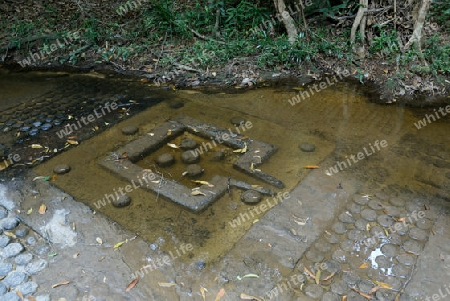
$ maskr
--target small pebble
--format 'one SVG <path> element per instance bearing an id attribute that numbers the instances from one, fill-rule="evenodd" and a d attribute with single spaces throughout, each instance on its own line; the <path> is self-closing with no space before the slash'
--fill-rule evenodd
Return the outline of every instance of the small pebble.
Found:
<path id="1" fill-rule="evenodd" d="M 2 220 L 1 221 L 1 227 L 6 230 L 13 230 L 19 223 L 18 219 L 13 217 L 9 217 L 11 218 L 6 218 Z"/>
<path id="2" fill-rule="evenodd" d="M 65 164 L 59 164 L 54 167 L 53 172 L 56 174 L 63 174 L 68 173 L 71 169 L 69 165 Z"/>
<path id="3" fill-rule="evenodd" d="M 131 198 L 127 195 L 122 195 L 118 198 L 116 198 L 112 201 L 112 205 L 117 208 L 125 207 L 131 204 Z"/>
<path id="4" fill-rule="evenodd" d="M 183 163 L 188 164 L 198 163 L 200 161 L 200 157 L 198 154 L 198 153 L 191 151 L 186 151 L 182 153 L 181 158 Z"/>
<path id="5" fill-rule="evenodd" d="M 235 126 L 237 126 L 244 125 L 246 121 L 244 118 L 240 117 L 234 117 L 230 119 L 230 122 Z"/>
<path id="6" fill-rule="evenodd" d="M 21 254 L 16 257 L 15 259 L 15 263 L 19 265 L 25 265 L 29 263 L 32 259 L 32 257 L 33 257 L 31 253 L 24 253 L 26 254 Z"/>
<path id="7" fill-rule="evenodd" d="M 137 133 L 139 129 L 137 128 L 139 127 L 133 126 L 126 126 L 122 128 L 122 133 L 125 135 L 133 135 Z"/>
<path id="8" fill-rule="evenodd" d="M 259 192 L 252 190 L 248 190 L 241 194 L 241 200 L 245 203 L 250 204 L 254 204 L 258 203 L 262 200 L 262 196 Z"/>
<path id="9" fill-rule="evenodd" d="M 28 228 L 23 227 L 19 227 L 15 232 L 15 235 L 19 238 L 24 238 L 27 234 L 28 236 L 29 231 Z"/>
<path id="10" fill-rule="evenodd" d="M 155 160 L 158 165 L 158 166 L 163 167 L 167 167 L 171 165 L 175 162 L 175 160 L 172 154 L 166 153 L 159 155 Z"/>
<path id="11" fill-rule="evenodd" d="M 204 171 L 204 170 L 200 165 L 196 164 L 191 164 L 186 167 L 187 176 L 194 178 L 200 176 Z"/>
<path id="12" fill-rule="evenodd" d="M 175 109 L 176 109 L 180 108 L 184 106 L 184 102 L 177 100 L 173 100 L 175 101 L 171 101 L 169 104 L 169 107 Z"/>
<path id="13" fill-rule="evenodd" d="M 314 152 L 316 148 L 315 145 L 307 142 L 303 142 L 298 146 L 301 151 L 306 152 Z"/>

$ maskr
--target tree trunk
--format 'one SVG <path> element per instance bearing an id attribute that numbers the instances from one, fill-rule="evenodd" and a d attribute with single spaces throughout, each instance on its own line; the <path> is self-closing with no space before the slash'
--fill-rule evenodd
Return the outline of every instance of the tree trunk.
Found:
<path id="1" fill-rule="evenodd" d="M 430 4 L 431 4 L 431 0 L 423 0 L 422 5 L 419 11 L 417 19 L 414 26 L 414 30 L 412 35 L 409 40 L 405 45 L 404 49 L 406 50 L 410 47 L 412 43 L 415 43 L 416 47 L 419 52 L 419 54 L 423 64 L 426 66 L 428 65 L 424 57 L 421 46 L 422 32 L 426 16 L 428 12 Z"/>
<path id="2" fill-rule="evenodd" d="M 366 18 L 364 18 L 364 15 L 368 8 L 368 0 L 360 0 L 360 5 L 356 16 L 351 30 L 351 43 L 354 44 L 355 40 L 356 31 L 359 25 L 360 27 L 360 34 L 363 41 L 364 41 L 365 33 L 365 25 L 362 21 L 366 22 Z"/>
<path id="3" fill-rule="evenodd" d="M 284 0 L 274 0 L 275 7 L 281 17 L 287 32 L 289 41 L 292 45 L 297 40 L 298 36 L 298 32 L 293 19 L 290 15 L 286 10 L 286 6 L 284 2 Z"/>

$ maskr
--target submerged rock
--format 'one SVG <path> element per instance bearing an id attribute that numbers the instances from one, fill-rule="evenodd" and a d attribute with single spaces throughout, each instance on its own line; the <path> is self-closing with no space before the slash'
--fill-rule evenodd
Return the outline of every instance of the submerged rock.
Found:
<path id="1" fill-rule="evenodd" d="M 166 153 L 159 155 L 155 160 L 157 164 L 161 167 L 167 167 L 173 164 L 175 160 L 172 154 Z"/>
<path id="2" fill-rule="evenodd" d="M 192 151 L 186 151 L 182 153 L 181 158 L 183 163 L 188 164 L 198 163 L 200 161 L 200 157 L 196 152 Z"/>
<path id="3" fill-rule="evenodd" d="M 298 146 L 301 151 L 306 152 L 314 152 L 316 148 L 315 145 L 307 142 L 303 142 Z"/>
<path id="4" fill-rule="evenodd" d="M 139 127 L 133 126 L 126 126 L 122 128 L 122 133 L 125 135 L 133 135 L 137 133 L 139 129 L 137 128 Z"/>
<path id="5" fill-rule="evenodd" d="M 200 176 L 203 172 L 204 170 L 200 165 L 196 164 L 189 164 L 186 170 L 187 176 L 192 177 L 196 177 Z"/>
<path id="6" fill-rule="evenodd" d="M 113 206 L 119 208 L 129 206 L 131 202 L 131 198 L 127 195 L 121 195 L 120 197 L 113 200 L 112 202 Z"/>
<path id="7" fill-rule="evenodd" d="M 245 203 L 250 204 L 254 204 L 258 203 L 262 200 L 262 196 L 259 192 L 252 190 L 248 190 L 241 194 L 241 200 Z"/>
<path id="8" fill-rule="evenodd" d="M 54 167 L 53 172 L 57 174 L 63 174 L 68 173 L 71 169 L 69 165 L 65 164 L 59 164 Z"/>

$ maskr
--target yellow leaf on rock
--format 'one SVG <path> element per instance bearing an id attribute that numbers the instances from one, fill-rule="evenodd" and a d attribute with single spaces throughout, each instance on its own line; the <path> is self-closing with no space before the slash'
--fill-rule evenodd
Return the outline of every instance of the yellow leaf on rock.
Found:
<path id="1" fill-rule="evenodd" d="M 41 214 L 45 214 L 45 213 L 47 209 L 47 208 L 43 203 L 40 207 L 38 212 Z"/>
<path id="2" fill-rule="evenodd" d="M 392 289 L 393 287 L 392 285 L 385 283 L 373 280 L 371 281 L 373 282 L 378 286 L 382 288 L 388 289 Z"/>
<path id="3" fill-rule="evenodd" d="M 320 269 L 316 272 L 315 278 L 315 282 L 318 286 L 320 282 L 321 271 Z"/>
<path id="4" fill-rule="evenodd" d="M 361 269 L 365 269 L 369 267 L 369 263 L 367 262 L 365 262 L 358 267 Z"/>

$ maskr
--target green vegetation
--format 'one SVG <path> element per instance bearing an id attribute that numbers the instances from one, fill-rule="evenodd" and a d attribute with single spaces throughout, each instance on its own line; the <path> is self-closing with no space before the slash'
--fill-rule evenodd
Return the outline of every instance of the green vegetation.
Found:
<path id="1" fill-rule="evenodd" d="M 299 10 L 299 1 L 284 0 L 294 23 L 298 34 L 296 42 L 290 43 L 289 31 L 283 22 L 276 17 L 277 11 L 270 0 L 204 0 L 175 2 L 162 0 L 148 1 L 129 1 L 111 2 L 109 6 L 96 9 L 76 5 L 67 13 L 63 13 L 60 8 L 47 5 L 42 8 L 45 18 L 23 19 L 15 18 L 15 22 L 0 21 L 0 25 L 7 31 L 8 49 L 16 48 L 23 53 L 38 49 L 42 43 L 48 43 L 68 32 L 82 31 L 82 38 L 70 47 L 70 55 L 66 52 L 60 61 L 75 64 L 85 59 L 87 49 L 95 56 L 95 62 L 123 63 L 131 60 L 142 65 L 156 64 L 158 68 L 169 67 L 176 63 L 203 70 L 229 65 L 231 61 L 251 58 L 259 68 L 273 70 L 305 66 L 314 69 L 319 57 L 322 62 L 331 59 L 354 67 L 356 79 L 363 81 L 365 67 L 362 59 L 382 60 L 396 79 L 412 72 L 421 75 L 450 75 L 450 46 L 448 34 L 444 34 L 450 27 L 450 1 L 434 1 L 429 8 L 422 38 L 422 49 L 416 49 L 414 43 L 407 49 L 402 49 L 411 36 L 415 21 L 404 7 L 398 7 L 408 18 L 392 22 L 392 7 L 376 7 L 376 14 L 367 14 L 367 21 L 363 41 L 357 30 L 355 44 L 350 43 L 351 29 L 356 15 L 362 6 L 360 2 L 352 0 L 322 0 L 305 2 L 304 10 Z M 40 42 L 31 47 L 33 40 L 29 37 L 37 37 Z M 420 4 L 420 0 L 413 0 L 415 4 Z M 365 51 L 362 56 L 359 49 Z"/>

